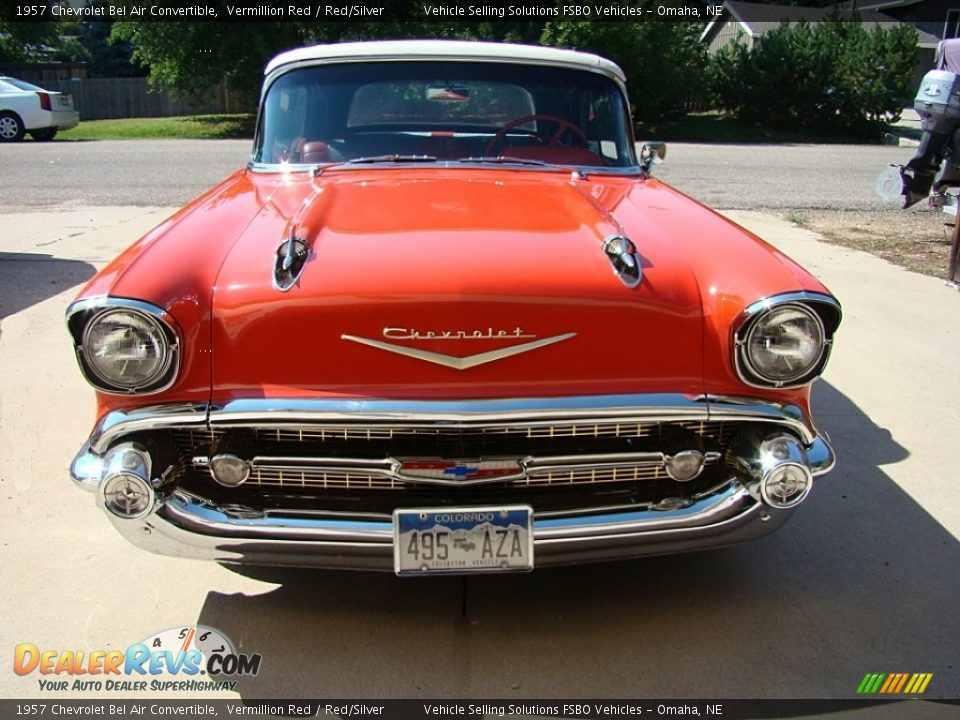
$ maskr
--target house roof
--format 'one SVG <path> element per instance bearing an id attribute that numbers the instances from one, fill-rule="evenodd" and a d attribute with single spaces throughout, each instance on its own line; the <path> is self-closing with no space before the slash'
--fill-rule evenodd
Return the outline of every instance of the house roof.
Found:
<path id="1" fill-rule="evenodd" d="M 847 0 L 849 1 L 840 3 L 839 7 L 845 10 L 853 9 L 854 5 L 857 9 L 879 11 L 885 9 L 891 9 L 920 4 L 923 0 Z"/>
<path id="2" fill-rule="evenodd" d="M 805 22 L 816 23 L 830 20 L 834 13 L 839 12 L 842 19 L 854 17 L 849 8 L 850 2 L 835 6 L 817 8 L 786 5 L 773 5 L 729 0 L 723 4 L 727 16 L 711 21 L 701 35 L 701 40 L 708 41 L 724 22 L 736 22 L 752 38 L 758 37 L 778 27 L 784 22 L 791 23 Z M 862 0 L 858 4 L 855 16 L 867 30 L 880 25 L 900 24 L 895 18 L 876 12 L 870 8 L 901 6 L 915 3 L 920 0 L 888 0 L 884 2 L 877 0 Z M 918 30 L 918 47 L 936 47 L 940 39 L 928 33 Z"/>

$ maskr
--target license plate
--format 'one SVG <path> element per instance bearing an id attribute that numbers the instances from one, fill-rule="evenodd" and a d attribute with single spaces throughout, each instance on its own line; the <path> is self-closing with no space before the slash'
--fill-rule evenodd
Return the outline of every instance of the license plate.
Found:
<path id="1" fill-rule="evenodd" d="M 533 565 L 532 509 L 528 506 L 508 506 L 508 507 L 408 509 L 396 510 L 393 515 L 395 572 L 399 575 L 485 572 L 531 570 Z"/>
<path id="2" fill-rule="evenodd" d="M 60 96 L 59 99 L 59 104 L 62 106 L 67 107 L 70 105 L 70 101 L 69 97 L 64 96 Z"/>

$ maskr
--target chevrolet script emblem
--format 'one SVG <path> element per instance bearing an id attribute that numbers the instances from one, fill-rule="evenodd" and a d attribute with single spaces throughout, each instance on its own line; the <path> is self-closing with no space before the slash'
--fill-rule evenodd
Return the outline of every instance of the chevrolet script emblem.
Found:
<path id="1" fill-rule="evenodd" d="M 459 357 L 378 340 L 345 334 L 341 335 L 341 339 L 458 370 L 464 370 L 534 350 L 575 337 L 576 333 L 568 333 L 536 340 L 536 335 L 528 334 L 518 327 L 512 331 L 490 329 L 467 331 L 462 330 L 426 331 L 404 328 L 388 327 L 383 330 L 383 337 L 391 340 L 436 341 L 515 340 L 533 338 L 530 341 L 463 357 Z"/>

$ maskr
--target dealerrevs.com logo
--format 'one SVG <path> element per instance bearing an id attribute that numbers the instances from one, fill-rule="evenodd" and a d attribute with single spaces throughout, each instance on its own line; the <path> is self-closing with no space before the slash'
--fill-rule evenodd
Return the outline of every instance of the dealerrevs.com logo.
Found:
<path id="1" fill-rule="evenodd" d="M 13 668 L 15 673 L 22 676 L 39 674 L 38 682 L 40 691 L 191 691 L 234 690 L 238 682 L 221 678 L 228 676 L 255 676 L 260 672 L 262 655 L 238 653 L 230 639 L 216 629 L 200 625 L 186 625 L 163 630 L 121 650 L 70 650 L 42 649 L 31 643 L 21 643 L 15 646 Z"/>

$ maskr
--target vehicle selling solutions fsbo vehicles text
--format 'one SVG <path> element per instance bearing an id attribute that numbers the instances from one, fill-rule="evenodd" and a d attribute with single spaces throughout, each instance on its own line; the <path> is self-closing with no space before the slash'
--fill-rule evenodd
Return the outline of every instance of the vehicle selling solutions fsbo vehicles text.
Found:
<path id="1" fill-rule="evenodd" d="M 610 5 L 570 4 L 559 7 L 540 7 L 520 5 L 491 5 L 479 4 L 431 5 L 423 4 L 423 14 L 428 17 L 476 18 L 537 17 L 556 17 L 589 19 L 625 19 L 638 20 L 668 17 L 701 17 L 701 9 L 696 7 L 660 5 L 649 7 Z M 706 16 L 720 16 L 722 9 L 722 5 L 707 5 Z"/>

